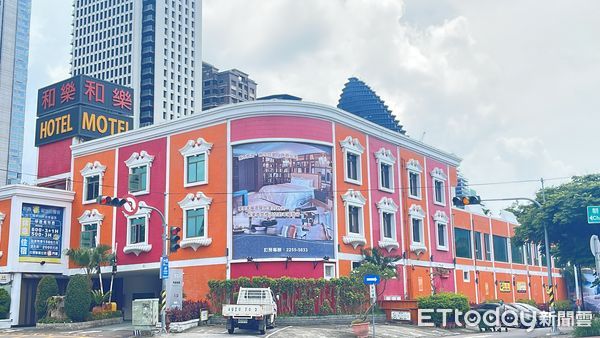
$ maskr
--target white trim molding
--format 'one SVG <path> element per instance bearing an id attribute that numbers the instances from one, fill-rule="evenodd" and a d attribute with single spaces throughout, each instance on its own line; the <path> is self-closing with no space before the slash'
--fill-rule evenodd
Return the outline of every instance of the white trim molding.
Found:
<path id="1" fill-rule="evenodd" d="M 440 168 L 436 167 L 430 173 L 431 177 L 444 181 L 448 180 L 447 179 L 447 176 L 445 172 Z"/>
<path id="2" fill-rule="evenodd" d="M 441 223 L 446 223 L 446 225 L 449 221 L 449 218 L 444 211 L 439 210 L 435 212 L 435 213 L 432 217 L 434 221 Z"/>
<path id="3" fill-rule="evenodd" d="M 188 140 L 184 147 L 180 148 L 179 151 L 184 159 L 184 187 L 188 187 L 202 185 L 208 183 L 208 158 L 210 154 L 210 150 L 212 149 L 213 143 L 209 143 L 201 137 L 196 140 Z M 192 182 L 187 182 L 188 176 L 188 164 L 187 162 L 189 157 L 195 156 L 205 154 L 204 165 L 204 172 L 205 176 L 203 180 Z"/>
<path id="4" fill-rule="evenodd" d="M 130 157 L 126 160 L 125 161 L 126 166 L 130 168 L 135 167 L 139 167 L 144 165 L 148 165 L 150 168 L 154 159 L 154 155 L 150 155 L 144 150 L 143 149 L 140 153 L 136 152 L 133 152 Z"/>
<path id="5" fill-rule="evenodd" d="M 414 252 L 415 254 L 419 255 L 423 253 L 427 250 L 425 245 L 426 241 L 425 242 L 424 225 L 425 213 L 420 205 L 412 204 L 409 209 L 410 231 L 410 251 Z M 419 231 L 419 238 L 422 240 L 419 242 L 414 242 L 413 229 L 413 219 L 419 220 L 420 224 Z"/>
<path id="6" fill-rule="evenodd" d="M 398 206 L 395 203 L 392 198 L 382 197 L 380 201 L 376 204 L 379 211 L 380 223 L 380 239 L 378 243 L 379 247 L 386 249 L 389 252 L 394 249 L 398 249 L 400 246 L 397 240 L 397 230 L 396 215 L 398 210 Z M 385 237 L 385 228 L 384 213 L 391 214 L 391 237 Z"/>
<path id="7" fill-rule="evenodd" d="M 344 181 L 350 183 L 360 185 L 362 184 L 362 154 L 364 153 L 365 149 L 357 138 L 352 138 L 351 136 L 347 136 L 344 140 L 340 141 L 340 145 L 342 148 L 344 159 L 343 157 L 344 173 Z M 348 177 L 348 159 L 347 161 L 348 154 L 356 155 L 357 159 L 357 165 L 356 172 L 357 178 L 355 179 Z"/>
<path id="8" fill-rule="evenodd" d="M 394 166 L 396 159 L 393 155 L 391 150 L 386 149 L 382 147 L 378 151 L 374 153 L 376 160 L 378 172 L 378 189 L 387 192 L 394 193 L 395 186 L 394 177 Z M 384 187 L 382 184 L 382 164 L 390 167 L 389 169 L 390 187 Z"/>
<path id="9" fill-rule="evenodd" d="M 434 221 L 435 228 L 435 232 L 436 236 L 435 237 L 436 249 L 442 251 L 449 251 L 449 244 L 450 246 L 449 240 L 450 236 L 449 235 L 449 218 L 444 211 L 438 210 L 432 217 Z M 444 225 L 444 233 L 445 245 L 439 245 L 439 225 Z"/>
<path id="10" fill-rule="evenodd" d="M 357 247 L 366 245 L 366 240 L 364 226 L 364 206 L 366 203 L 366 198 L 362 195 L 360 191 L 356 191 L 350 188 L 345 194 L 341 195 L 345 208 L 346 234 L 342 238 L 342 243 L 352 245 L 355 250 Z M 359 208 L 358 223 L 359 232 L 357 233 L 350 232 L 349 210 L 350 206 Z"/>
<path id="11" fill-rule="evenodd" d="M 86 204 L 95 203 L 96 201 L 95 199 L 87 200 L 87 179 L 91 177 L 98 176 L 98 196 L 102 195 L 103 179 L 107 166 L 103 165 L 98 161 L 93 162 L 87 162 L 85 166 L 80 170 L 80 172 L 83 178 L 82 197 L 82 204 Z"/>
<path id="12" fill-rule="evenodd" d="M 97 209 L 94 209 L 90 210 L 85 210 L 82 214 L 78 219 L 78 222 L 82 225 L 87 224 L 98 223 L 99 227 L 102 222 L 104 218 L 104 214 L 103 216 Z"/>
<path id="13" fill-rule="evenodd" d="M 414 159 L 409 159 L 406 165 L 406 169 L 417 173 L 422 173 L 423 169 L 418 160 Z"/>
<path id="14" fill-rule="evenodd" d="M 191 247 L 195 252 L 200 246 L 209 246 L 212 242 L 212 238 L 208 237 L 208 213 L 212 199 L 208 197 L 202 192 L 197 192 L 196 194 L 188 193 L 184 199 L 178 202 L 179 206 L 183 211 L 183 237 L 180 243 L 181 248 Z M 187 217 L 186 212 L 190 210 L 195 210 L 198 209 L 204 209 L 204 235 L 202 236 L 187 238 Z"/>
<path id="15" fill-rule="evenodd" d="M 135 215 L 128 216 L 123 212 L 127 219 L 127 235 L 126 244 L 123 249 L 123 252 L 126 254 L 134 253 L 137 257 L 141 252 L 149 252 L 152 248 L 152 244 L 148 243 L 149 226 L 149 222 L 152 210 L 146 207 L 148 205 L 142 200 L 139 204 L 139 208 Z M 131 220 L 137 218 L 144 218 L 145 222 L 145 242 L 130 244 L 131 239 L 130 224 Z"/>
<path id="16" fill-rule="evenodd" d="M 5 218 L 5 214 L 1 212 L 0 213 L 0 230 L 1 230 Z M 0 259 L 3 255 L 3 251 L 0 251 Z"/>
<path id="17" fill-rule="evenodd" d="M 411 159 L 407 161 L 406 167 L 408 178 L 408 192 L 407 194 L 409 198 L 420 200 L 422 199 L 422 189 L 421 182 L 423 169 L 418 160 L 414 159 Z M 416 185 L 415 190 L 417 194 L 416 195 L 412 194 L 411 190 L 412 186 L 410 178 L 411 174 L 416 175 Z"/>

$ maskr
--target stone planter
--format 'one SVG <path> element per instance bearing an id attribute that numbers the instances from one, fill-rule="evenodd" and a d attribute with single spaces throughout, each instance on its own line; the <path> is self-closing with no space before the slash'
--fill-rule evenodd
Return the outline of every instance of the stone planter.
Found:
<path id="1" fill-rule="evenodd" d="M 169 325 L 169 331 L 175 333 L 180 333 L 193 327 L 197 327 L 198 325 L 199 319 L 193 319 L 188 321 L 182 322 L 171 322 Z"/>
<path id="2" fill-rule="evenodd" d="M 71 330 L 80 330 L 95 327 L 111 325 L 119 324 L 123 322 L 123 317 L 117 317 L 115 318 L 111 318 L 99 320 L 89 321 L 83 322 L 61 323 L 37 323 L 36 327 L 43 329 L 48 329 Z"/>
<path id="3" fill-rule="evenodd" d="M 361 338 L 367 337 L 369 334 L 369 324 L 368 322 L 365 322 L 361 323 L 351 324 L 352 330 L 356 337 Z"/>
<path id="4" fill-rule="evenodd" d="M 11 328 L 12 323 L 12 319 L 8 318 L 9 319 L 0 319 L 0 329 L 4 329 Z"/>

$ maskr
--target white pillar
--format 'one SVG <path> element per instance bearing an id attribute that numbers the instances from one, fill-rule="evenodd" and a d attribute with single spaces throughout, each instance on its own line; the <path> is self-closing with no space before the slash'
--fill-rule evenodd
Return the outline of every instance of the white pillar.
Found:
<path id="1" fill-rule="evenodd" d="M 11 325 L 14 326 L 19 324 L 19 316 L 21 299 L 21 295 L 22 273 L 13 273 L 12 281 L 11 286 L 11 298 L 10 311 Z"/>

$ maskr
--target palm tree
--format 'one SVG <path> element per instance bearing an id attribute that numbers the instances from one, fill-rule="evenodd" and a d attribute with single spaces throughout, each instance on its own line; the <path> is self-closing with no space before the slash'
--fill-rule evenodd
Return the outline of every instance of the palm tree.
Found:
<path id="1" fill-rule="evenodd" d="M 85 272 L 90 283 L 92 282 L 91 278 L 94 273 L 98 274 L 100 290 L 103 294 L 103 286 L 101 270 L 101 266 L 108 264 L 111 260 L 114 254 L 108 252 L 112 249 L 110 246 L 101 244 L 93 248 L 82 248 L 68 249 L 66 254 L 73 263 L 85 270 Z"/>

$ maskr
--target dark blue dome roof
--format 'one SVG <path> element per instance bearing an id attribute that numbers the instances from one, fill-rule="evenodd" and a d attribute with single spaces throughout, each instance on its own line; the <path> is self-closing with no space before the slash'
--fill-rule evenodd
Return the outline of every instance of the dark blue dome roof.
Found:
<path id="1" fill-rule="evenodd" d="M 406 132 L 392 114 L 383 100 L 367 85 L 362 81 L 355 77 L 351 77 L 344 87 L 337 107 L 347 111 L 389 129 L 405 135 Z"/>

